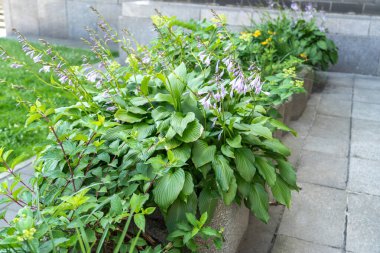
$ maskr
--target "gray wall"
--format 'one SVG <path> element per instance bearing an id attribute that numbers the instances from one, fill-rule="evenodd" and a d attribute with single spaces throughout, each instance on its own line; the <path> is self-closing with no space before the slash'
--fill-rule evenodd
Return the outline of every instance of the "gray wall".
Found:
<path id="1" fill-rule="evenodd" d="M 182 19 L 198 19 L 211 17 L 210 8 L 226 15 L 230 25 L 233 29 L 238 30 L 245 26 L 250 24 L 250 19 L 259 20 L 260 16 L 266 9 L 248 6 L 221 6 L 215 5 L 215 1 L 221 4 L 225 0 L 214 0 L 212 5 L 188 3 L 163 2 L 155 1 L 150 2 L 146 1 L 114 0 L 4 0 L 7 34 L 12 35 L 11 28 L 16 28 L 24 34 L 45 37 L 51 37 L 78 40 L 82 37 L 86 37 L 85 26 L 96 28 L 96 15 L 89 10 L 90 5 L 96 7 L 114 28 L 127 28 L 141 43 L 148 43 L 155 35 L 152 31 L 150 16 L 155 14 L 155 7 L 167 15 L 174 15 Z M 330 69 L 334 71 L 360 73 L 380 76 L 380 16 L 372 15 L 363 15 L 327 13 L 326 25 L 329 30 L 329 36 L 335 40 L 339 48 L 339 63 Z M 365 6 L 380 5 L 380 0 L 350 0 L 355 3 L 362 4 L 362 10 L 365 10 Z M 330 10 L 333 3 L 348 3 L 348 0 L 329 0 Z M 271 15 L 276 15 L 276 11 L 270 10 Z M 184 0 L 193 2 L 196 0 Z"/>

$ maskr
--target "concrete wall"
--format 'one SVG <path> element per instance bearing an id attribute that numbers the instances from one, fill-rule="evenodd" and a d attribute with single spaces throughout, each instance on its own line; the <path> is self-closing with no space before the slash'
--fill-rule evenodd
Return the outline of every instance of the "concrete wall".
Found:
<path id="1" fill-rule="evenodd" d="M 250 19 L 259 20 L 259 18 L 266 9 L 243 6 L 236 6 L 237 3 L 243 5 L 242 0 L 212 0 L 212 5 L 202 4 L 194 4 L 195 1 L 206 2 L 199 0 L 181 0 L 191 3 L 183 3 L 151 1 L 109 0 L 4 0 L 7 35 L 12 35 L 12 28 L 16 28 L 24 34 L 45 37 L 51 37 L 76 40 L 87 36 L 86 26 L 96 28 L 96 15 L 89 9 L 91 5 L 99 10 L 114 28 L 118 29 L 127 28 L 141 43 L 147 43 L 156 36 L 152 31 L 150 16 L 156 13 L 153 9 L 159 9 L 163 14 L 176 16 L 182 19 L 202 19 L 211 17 L 210 8 L 226 15 L 230 26 L 234 30 L 238 30 L 250 24 Z M 380 16 L 347 14 L 327 13 L 326 25 L 329 30 L 329 36 L 334 39 L 339 47 L 339 63 L 330 69 L 334 71 L 349 72 L 374 75 L 380 75 Z M 369 6 L 375 7 L 380 4 L 380 0 L 349 0 L 353 2 L 362 5 L 362 11 Z M 350 4 L 348 0 L 320 0 L 312 2 L 321 2 L 328 3 L 329 10 L 333 10 L 333 4 Z M 234 4 L 231 6 L 214 5 L 217 4 Z M 276 11 L 270 10 L 271 15 L 276 15 Z M 282 1 L 289 5 L 290 1 Z"/>

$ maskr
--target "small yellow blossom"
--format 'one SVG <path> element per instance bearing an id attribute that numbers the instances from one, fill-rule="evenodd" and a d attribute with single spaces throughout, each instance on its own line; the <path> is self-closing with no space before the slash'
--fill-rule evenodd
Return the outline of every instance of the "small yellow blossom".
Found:
<path id="1" fill-rule="evenodd" d="M 276 33 L 269 30 L 268 33 L 268 34 L 273 35 L 277 34 Z"/>
<path id="2" fill-rule="evenodd" d="M 261 36 L 261 31 L 260 30 L 256 30 L 252 35 L 256 38 L 260 36 Z"/>
<path id="3" fill-rule="evenodd" d="M 17 223 L 21 220 L 19 218 L 15 217 L 13 220 L 14 223 Z"/>
<path id="4" fill-rule="evenodd" d="M 24 239 L 22 236 L 17 236 L 17 240 L 21 242 L 25 240 Z"/>
<path id="5" fill-rule="evenodd" d="M 20 241 L 20 239 L 22 239 L 21 241 L 24 240 L 32 240 L 33 238 L 33 236 L 36 231 L 36 229 L 34 228 L 29 228 L 31 229 L 27 229 L 23 230 L 23 232 L 22 236 L 19 236 L 17 239 Z M 20 237 L 22 238 L 18 238 Z"/>
<path id="6" fill-rule="evenodd" d="M 295 82 L 295 86 L 299 87 L 303 87 L 304 83 L 302 80 L 296 80 Z"/>
<path id="7" fill-rule="evenodd" d="M 249 41 L 251 38 L 251 34 L 247 32 L 241 32 L 241 36 L 238 38 L 245 41 Z"/>
<path id="8" fill-rule="evenodd" d="M 290 67 L 292 68 L 283 69 L 284 74 L 291 77 L 296 77 L 296 68 L 294 67 Z"/>
<path id="9" fill-rule="evenodd" d="M 215 24 L 214 25 L 215 27 L 219 26 L 223 26 L 223 25 L 227 24 L 227 19 L 225 15 L 223 14 L 218 14 L 213 18 L 211 18 L 211 22 Z"/>
<path id="10" fill-rule="evenodd" d="M 301 58 L 306 59 L 307 59 L 307 54 L 303 53 L 301 53 L 300 56 Z"/>
<path id="11" fill-rule="evenodd" d="M 272 38 L 268 37 L 270 38 L 268 38 L 264 41 L 260 43 L 265 46 L 265 45 L 270 44 L 268 43 L 272 41 Z"/>

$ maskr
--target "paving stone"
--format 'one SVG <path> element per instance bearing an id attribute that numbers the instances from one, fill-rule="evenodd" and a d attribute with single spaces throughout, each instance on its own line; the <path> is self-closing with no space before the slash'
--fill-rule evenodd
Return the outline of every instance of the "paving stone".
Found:
<path id="1" fill-rule="evenodd" d="M 307 104 L 309 108 L 309 106 L 315 106 L 319 105 L 322 94 L 320 93 L 312 93 L 309 99 Z"/>
<path id="2" fill-rule="evenodd" d="M 317 152 L 303 151 L 300 160 L 298 164 L 297 177 L 299 182 L 304 182 L 318 184 L 336 188 L 345 189 L 346 185 L 348 158 L 340 158 L 333 155 L 326 154 Z"/>
<path id="3" fill-rule="evenodd" d="M 351 143 L 351 156 L 356 157 L 367 159 L 376 160 L 380 160 L 380 131 L 379 133 L 380 126 L 380 122 L 376 121 L 368 120 L 353 119 Z"/>
<path id="4" fill-rule="evenodd" d="M 351 95 L 352 93 L 352 87 L 350 87 L 339 85 L 333 85 L 329 83 L 328 82 L 328 86 L 327 84 L 324 91 L 323 90 L 323 95 L 328 94 L 347 94 Z"/>
<path id="5" fill-rule="evenodd" d="M 335 100 L 346 100 L 351 101 L 352 99 L 352 93 L 345 93 L 341 92 L 343 93 L 323 93 L 322 97 Z M 344 89 L 346 89 L 345 87 Z"/>
<path id="6" fill-rule="evenodd" d="M 289 126 L 292 128 L 297 132 L 299 137 L 305 137 L 307 136 L 312 125 L 316 114 L 316 106 L 308 106 L 305 110 L 302 115 L 298 120 L 292 121 L 289 122 Z"/>
<path id="7" fill-rule="evenodd" d="M 293 204 L 290 210 L 286 209 L 282 219 L 278 234 L 293 237 L 312 242 L 339 248 L 343 246 L 345 222 L 346 198 L 346 194 L 344 191 L 326 187 L 303 183 L 299 185 L 303 188 L 297 195 L 297 193 L 293 194 Z"/>
<path id="8" fill-rule="evenodd" d="M 341 253 L 342 251 L 341 249 L 333 248 L 328 246 L 316 244 L 309 242 L 286 236 L 282 235 L 278 235 L 271 253 L 323 253 Z"/>
<path id="9" fill-rule="evenodd" d="M 354 93 L 353 100 L 356 101 L 368 103 L 380 104 L 380 89 L 378 90 L 369 89 L 355 88 Z"/>
<path id="10" fill-rule="evenodd" d="M 317 115 L 310 131 L 311 136 L 328 138 L 333 139 L 349 140 L 350 128 L 350 119 L 348 118 L 336 117 L 324 115 Z"/>
<path id="11" fill-rule="evenodd" d="M 351 158 L 350 163 L 350 169 L 348 185 L 348 190 L 355 192 L 359 192 L 364 193 L 380 196 L 380 190 L 378 182 L 380 181 L 380 161 L 374 161 L 356 158 Z"/>
<path id="12" fill-rule="evenodd" d="M 367 103 L 357 102 L 355 101 L 353 105 L 353 112 L 352 117 L 358 119 L 363 119 L 367 120 L 380 121 L 380 104 Z"/>
<path id="13" fill-rule="evenodd" d="M 351 115 L 351 101 L 341 100 L 337 100 L 336 98 L 330 97 L 323 97 L 323 95 L 317 111 L 319 114 L 335 116 L 344 117 L 350 117 Z"/>
<path id="14" fill-rule="evenodd" d="M 348 155 L 348 151 L 349 141 L 347 140 L 343 140 L 326 138 L 320 137 L 308 136 L 305 140 L 305 144 L 303 148 L 305 150 L 309 151 L 313 151 L 330 154 L 334 155 L 338 157 L 345 157 Z"/>
<path id="15" fill-rule="evenodd" d="M 347 242 L 346 249 L 358 253 L 371 253 L 380 252 L 380 242 L 379 238 L 380 232 L 380 221 L 379 217 L 380 203 L 380 197 L 363 194 L 348 194 L 348 214 L 347 237 Z"/>
<path id="16" fill-rule="evenodd" d="M 342 73 L 338 73 L 330 72 L 326 75 L 328 75 L 328 82 L 326 86 L 326 87 L 333 86 L 337 86 L 352 87 L 354 83 L 354 75 L 350 74 Z"/>
<path id="17" fill-rule="evenodd" d="M 266 224 L 260 221 L 255 217 L 251 214 L 248 229 L 243 239 L 238 251 L 240 253 L 257 253 L 268 252 L 272 244 L 272 240 L 274 236 L 276 230 L 281 220 L 282 214 L 284 210 L 284 206 L 270 206 L 269 213 L 271 218 L 268 224 Z"/>
<path id="18" fill-rule="evenodd" d="M 288 161 L 292 164 L 297 168 L 297 165 L 301 154 L 302 148 L 304 142 L 304 138 L 298 137 L 296 137 L 290 134 L 286 134 L 282 139 L 283 144 L 290 148 L 291 152 L 291 154 L 288 158 Z"/>
<path id="19" fill-rule="evenodd" d="M 365 76 L 361 77 L 355 78 L 355 89 L 380 89 L 380 78 L 378 77 L 374 77 Z"/>

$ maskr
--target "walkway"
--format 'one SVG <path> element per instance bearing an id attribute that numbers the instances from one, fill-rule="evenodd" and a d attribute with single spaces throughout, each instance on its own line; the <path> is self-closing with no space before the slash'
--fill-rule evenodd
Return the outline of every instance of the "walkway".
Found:
<path id="1" fill-rule="evenodd" d="M 292 148 L 294 154 L 291 159 L 298 169 L 298 180 L 302 190 L 298 193 L 293 193 L 293 204 L 290 210 L 283 211 L 283 207 L 271 207 L 272 220 L 268 225 L 264 225 L 251 216 L 250 226 L 245 238 L 240 247 L 240 253 L 339 253 L 343 252 L 364 253 L 380 253 L 380 78 L 346 74 L 329 73 L 327 86 L 322 93 L 314 93 L 303 116 L 298 121 L 292 122 L 291 126 L 298 131 L 299 137 L 286 136 L 283 141 Z"/>
<path id="2" fill-rule="evenodd" d="M 3 0 L 0 0 L 0 37 L 5 37 L 5 22 L 4 13 L 3 4 Z"/>

